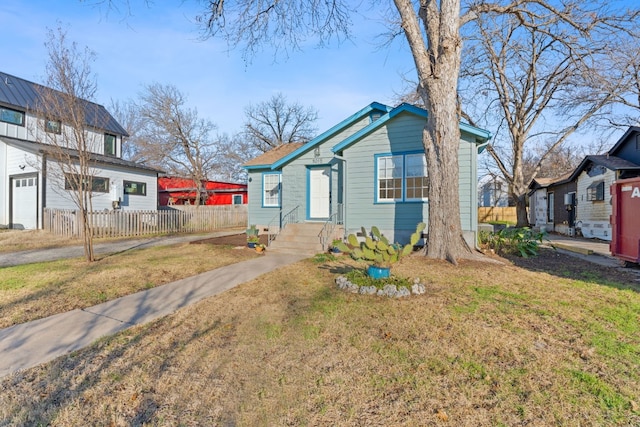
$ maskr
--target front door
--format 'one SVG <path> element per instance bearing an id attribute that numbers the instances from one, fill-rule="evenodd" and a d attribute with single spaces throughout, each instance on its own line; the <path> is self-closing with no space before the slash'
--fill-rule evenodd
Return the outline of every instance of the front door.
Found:
<path id="1" fill-rule="evenodd" d="M 330 215 L 330 196 L 331 170 L 330 166 L 324 166 L 322 167 L 316 167 L 309 169 L 309 198 L 308 215 L 309 219 L 327 219 Z"/>
<path id="2" fill-rule="evenodd" d="M 37 229 L 37 174 L 32 175 L 11 178 L 11 228 L 18 229 Z"/>

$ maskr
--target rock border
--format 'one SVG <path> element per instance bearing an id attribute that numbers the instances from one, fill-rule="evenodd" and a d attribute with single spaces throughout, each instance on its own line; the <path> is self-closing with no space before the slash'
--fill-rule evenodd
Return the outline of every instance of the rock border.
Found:
<path id="1" fill-rule="evenodd" d="M 396 285 L 386 284 L 381 290 L 374 286 L 360 286 L 349 281 L 346 277 L 341 275 L 336 278 L 335 281 L 339 289 L 354 293 L 365 295 L 369 295 L 386 296 L 392 298 L 398 298 L 407 297 L 413 295 L 421 295 L 425 293 L 426 289 L 424 284 L 420 283 L 420 279 L 416 278 L 410 290 L 406 287 L 397 287 Z"/>

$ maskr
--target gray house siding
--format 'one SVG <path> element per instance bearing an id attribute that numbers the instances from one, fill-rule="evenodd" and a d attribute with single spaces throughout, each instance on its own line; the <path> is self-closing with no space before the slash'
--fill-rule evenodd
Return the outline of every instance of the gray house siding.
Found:
<path id="1" fill-rule="evenodd" d="M 274 217 L 279 213 L 280 209 L 279 207 L 263 207 L 263 173 L 278 173 L 265 168 L 266 169 L 255 170 L 249 171 L 248 192 L 251 196 L 248 199 L 248 221 L 250 225 L 255 225 L 261 228 L 266 228 Z"/>

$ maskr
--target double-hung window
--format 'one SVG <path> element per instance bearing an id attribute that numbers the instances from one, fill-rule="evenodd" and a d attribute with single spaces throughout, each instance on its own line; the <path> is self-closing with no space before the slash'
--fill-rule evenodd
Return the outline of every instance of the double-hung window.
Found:
<path id="1" fill-rule="evenodd" d="M 428 189 L 426 160 L 424 153 L 411 153 L 407 154 L 382 155 L 376 157 L 377 179 L 377 202 L 427 201 L 427 193 Z"/>
<path id="2" fill-rule="evenodd" d="M 401 201 L 402 199 L 403 162 L 403 155 L 390 155 L 388 156 L 382 156 L 378 157 L 377 171 L 378 175 L 378 200 L 387 202 L 390 201 Z"/>
<path id="3" fill-rule="evenodd" d="M 405 179 L 405 200 L 412 201 L 421 201 L 427 199 L 428 184 L 426 158 L 424 153 L 418 154 L 409 154 L 405 156 L 405 164 L 406 168 Z"/>
<path id="4" fill-rule="evenodd" d="M 263 174 L 263 207 L 280 207 L 280 179 L 281 175 L 278 173 Z"/>

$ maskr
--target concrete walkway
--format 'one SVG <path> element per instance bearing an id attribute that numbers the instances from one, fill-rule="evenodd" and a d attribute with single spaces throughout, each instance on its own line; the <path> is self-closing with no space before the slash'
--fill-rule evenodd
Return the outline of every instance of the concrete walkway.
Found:
<path id="1" fill-rule="evenodd" d="M 543 245 L 555 247 L 559 251 L 590 262 L 604 266 L 613 267 L 621 267 L 621 262 L 616 258 L 612 256 L 610 250 L 608 242 L 604 242 L 596 239 L 589 239 L 576 237 L 572 237 L 556 234 L 548 234 L 545 238 L 549 241 L 543 241 Z"/>
<path id="2" fill-rule="evenodd" d="M 22 369 L 26 369 L 87 346 L 99 338 L 110 335 L 134 325 L 142 324 L 174 312 L 179 309 L 248 281 L 278 268 L 304 259 L 306 255 L 268 252 L 263 256 L 224 267 L 124 297 L 85 309 L 79 309 L 0 330 L 0 378 Z"/>

